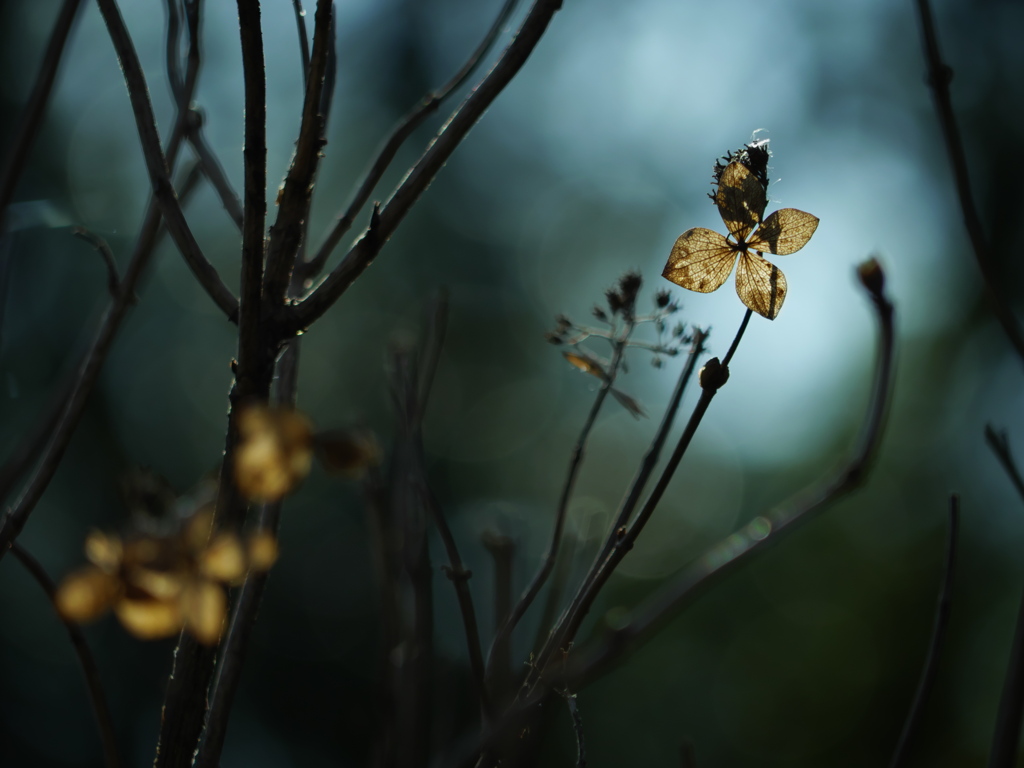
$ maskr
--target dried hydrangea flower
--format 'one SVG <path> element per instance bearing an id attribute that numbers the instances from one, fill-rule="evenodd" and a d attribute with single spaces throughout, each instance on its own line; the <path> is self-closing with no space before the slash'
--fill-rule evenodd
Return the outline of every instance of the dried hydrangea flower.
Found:
<path id="1" fill-rule="evenodd" d="M 240 491 L 246 498 L 261 502 L 276 501 L 292 491 L 309 473 L 313 455 L 313 440 L 311 424 L 303 415 L 291 409 L 251 406 L 240 411 L 237 422 L 240 438 L 235 454 L 235 480 Z"/>
<path id="2" fill-rule="evenodd" d="M 731 162 L 722 173 L 714 200 L 730 235 L 726 236 L 705 228 L 691 228 L 677 239 L 663 273 L 664 277 L 682 287 L 699 292 L 711 292 L 724 285 L 737 261 L 736 288 L 741 301 L 751 310 L 769 319 L 777 317 L 785 298 L 787 289 L 785 277 L 779 269 L 762 257 L 762 253 L 785 255 L 798 251 L 809 241 L 818 224 L 818 217 L 792 208 L 782 209 L 763 219 L 767 200 L 764 187 L 752 172 L 740 162 Z"/>

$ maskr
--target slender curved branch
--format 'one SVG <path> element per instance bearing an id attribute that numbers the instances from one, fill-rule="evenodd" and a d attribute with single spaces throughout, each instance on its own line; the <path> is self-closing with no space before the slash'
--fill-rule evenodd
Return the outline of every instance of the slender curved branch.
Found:
<path id="1" fill-rule="evenodd" d="M 952 168 L 964 222 L 983 280 L 991 307 L 1020 358 L 1024 362 L 1024 334 L 1018 320 L 996 289 L 997 280 L 993 268 L 991 248 L 984 233 L 982 224 L 972 196 L 966 158 L 952 102 L 949 86 L 953 76 L 953 70 L 943 61 L 939 47 L 938 37 L 928 0 L 916 0 L 921 27 L 925 57 L 928 67 L 928 80 L 934 98 L 938 119 Z"/>
<path id="2" fill-rule="evenodd" d="M 612 359 L 607 369 L 607 373 L 597 394 L 571 453 L 567 475 L 560 496 L 550 542 L 541 562 L 541 566 L 493 638 L 488 654 L 487 672 L 490 678 L 498 658 L 497 649 L 504 647 L 518 623 L 533 603 L 554 567 L 560 547 L 570 501 L 578 474 L 583 462 L 585 449 L 591 430 L 606 399 L 613 386 L 621 364 L 626 345 L 635 324 L 629 319 L 622 333 L 614 342 Z"/>
<path id="3" fill-rule="evenodd" d="M 1024 714 L 1024 596 L 1022 596 L 999 706 L 989 761 L 989 768 L 1010 768 L 1016 764 L 1019 749 L 1022 718 Z M 1010 450 L 1008 438 L 1005 432 L 997 432 L 991 425 L 987 425 L 985 432 L 987 443 L 1002 465 L 1015 488 L 1024 501 L 1024 480 Z"/>
<path id="4" fill-rule="evenodd" d="M 635 612 L 635 617 L 590 648 L 575 654 L 563 674 L 565 683 L 576 689 L 599 676 L 632 649 L 646 640 L 705 589 L 781 539 L 786 533 L 860 486 L 867 473 L 881 440 L 886 412 L 890 401 L 895 343 L 893 307 L 879 285 L 868 288 L 880 327 L 880 340 L 870 403 L 857 448 L 834 478 L 824 485 L 812 489 L 764 516 L 759 516 L 714 547 L 670 581 Z"/>
<path id="5" fill-rule="evenodd" d="M 370 227 L 348 252 L 341 262 L 321 284 L 298 305 L 287 307 L 282 319 L 285 331 L 293 333 L 303 330 L 324 314 L 376 257 L 387 240 L 484 112 L 523 66 L 562 4 L 561 0 L 536 0 L 514 38 L 493 68 L 444 125 L 422 157 L 411 170 L 380 211 L 378 225 Z"/>
<path id="6" fill-rule="evenodd" d="M 308 80 L 308 73 L 310 62 L 310 55 L 308 37 L 305 21 L 305 12 L 302 6 L 301 0 L 292 0 L 293 9 L 297 27 L 300 50 L 300 57 L 302 65 L 302 74 L 304 86 Z"/>
<path id="7" fill-rule="evenodd" d="M 238 302 L 202 252 L 185 218 L 169 175 L 167 159 L 162 149 L 145 78 L 133 43 L 115 0 L 96 0 L 100 9 L 123 71 L 154 196 L 166 223 L 168 231 L 199 283 L 232 322 L 237 321 Z"/>
<path id="8" fill-rule="evenodd" d="M 890 764 L 890 768 L 900 768 L 905 765 L 909 749 L 920 729 L 925 704 L 929 699 L 938 671 L 938 664 L 945 641 L 950 615 L 960 516 L 960 500 L 958 494 L 950 494 L 949 521 L 942 581 L 928 651 L 917 690 L 897 746 Z"/>
<path id="9" fill-rule="evenodd" d="M 67 631 L 85 678 L 104 753 L 106 765 L 110 768 L 119 768 L 123 765 L 117 745 L 115 730 L 96 661 L 81 630 L 78 625 L 61 619 L 62 623 Z M 56 586 L 40 563 L 23 547 L 15 541 L 11 548 L 13 554 L 37 582 L 46 594 L 52 605 L 55 600 Z"/>
<path id="10" fill-rule="evenodd" d="M 67 42 L 81 4 L 80 0 L 65 0 L 58 15 L 44 54 L 41 67 L 9 153 L 0 176 L 0 231 L 2 231 L 6 210 L 12 199 L 18 181 L 28 159 L 33 141 L 40 135 L 39 128 Z"/>
<path id="11" fill-rule="evenodd" d="M 330 255 L 353 224 L 358 213 L 363 208 L 403 144 L 422 123 L 454 92 L 463 86 L 491 47 L 507 22 L 518 0 L 506 0 L 498 16 L 480 43 L 460 69 L 442 88 L 425 96 L 415 108 L 403 118 L 384 142 L 346 209 L 339 217 L 312 260 L 303 266 L 303 278 L 308 279 L 316 277 L 323 269 Z"/>

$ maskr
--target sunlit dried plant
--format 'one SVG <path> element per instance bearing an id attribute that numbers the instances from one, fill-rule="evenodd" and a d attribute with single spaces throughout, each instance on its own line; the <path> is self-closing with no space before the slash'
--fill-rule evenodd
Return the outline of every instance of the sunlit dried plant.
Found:
<path id="1" fill-rule="evenodd" d="M 706 228 L 693 228 L 682 234 L 674 245 L 662 276 L 676 284 L 693 291 L 708 293 L 720 288 L 728 278 L 738 257 L 736 288 L 741 301 L 751 310 L 769 319 L 776 319 L 785 299 L 788 283 L 778 268 L 762 257 L 762 253 L 785 255 L 798 251 L 809 241 L 818 224 L 818 218 L 806 212 L 791 208 L 781 209 L 763 219 L 767 201 L 765 183 L 741 160 L 733 160 L 718 175 L 718 189 L 713 199 L 728 230 L 727 237 Z"/>
<path id="2" fill-rule="evenodd" d="M 682 323 L 678 323 L 670 332 L 666 320 L 680 309 L 666 290 L 655 295 L 655 310 L 649 315 L 636 315 L 636 303 L 642 283 L 640 275 L 634 272 L 627 272 L 620 279 L 616 286 L 605 292 L 606 306 L 596 305 L 592 313 L 597 320 L 609 326 L 608 330 L 575 323 L 564 314 L 556 317 L 556 328 L 545 335 L 550 343 L 571 347 L 562 354 L 571 365 L 609 385 L 611 395 L 635 417 L 647 415 L 636 399 L 611 385 L 618 370 L 628 371 L 623 352 L 628 346 L 644 349 L 653 354 L 652 365 L 661 368 L 663 356 L 677 356 L 682 344 L 687 344 L 690 340 Z M 582 346 L 582 342 L 592 338 L 604 339 L 612 346 L 612 355 L 607 359 Z M 643 324 L 653 324 L 658 338 L 653 344 L 633 339 L 632 335 L 637 326 Z"/>
<path id="3" fill-rule="evenodd" d="M 247 407 L 239 413 L 237 422 L 240 439 L 235 455 L 235 480 L 242 495 L 249 499 L 264 502 L 276 501 L 292 491 L 309 473 L 313 455 L 313 437 L 311 424 L 305 416 L 292 409 L 269 407 L 260 405 Z"/>
<path id="4" fill-rule="evenodd" d="M 242 540 L 234 533 L 212 531 L 212 510 L 206 508 L 195 514 L 171 535 L 133 534 L 123 537 L 93 530 L 85 541 L 85 553 L 91 564 L 67 576 L 56 590 L 56 605 L 63 619 L 79 623 L 93 620 L 112 609 L 127 630 L 139 639 L 156 639 L 171 636 L 186 628 L 200 643 L 213 644 L 219 641 L 226 613 L 225 584 L 238 584 L 249 571 L 263 572 L 269 569 L 277 558 L 277 542 L 270 533 L 260 532 Z"/>

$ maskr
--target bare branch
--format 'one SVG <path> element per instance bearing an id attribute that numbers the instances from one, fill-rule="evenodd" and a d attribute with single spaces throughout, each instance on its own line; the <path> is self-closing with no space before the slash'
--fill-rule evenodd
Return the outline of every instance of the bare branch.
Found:
<path id="1" fill-rule="evenodd" d="M 830 482 L 799 495 L 791 502 L 764 516 L 759 516 L 717 545 L 671 580 L 635 612 L 636 617 L 610 634 L 593 647 L 574 657 L 563 676 L 568 685 L 580 688 L 600 675 L 625 655 L 627 650 L 646 640 L 706 588 L 782 538 L 786 533 L 860 486 L 864 479 L 881 441 L 885 416 L 890 399 L 895 343 L 893 307 L 880 287 L 869 289 L 880 327 L 880 339 L 871 399 L 857 447 L 844 466 Z"/>
<path id="2" fill-rule="evenodd" d="M 76 429 L 120 325 L 128 309 L 134 301 L 135 289 L 151 257 L 161 229 L 160 211 L 152 199 L 132 257 L 121 283 L 118 296 L 111 304 L 103 318 L 91 347 L 84 357 L 58 417 L 55 428 L 47 432 L 36 430 L 26 443 L 25 448 L 16 455 L 18 471 L 13 473 L 12 480 L 28 469 L 41 450 L 36 471 L 14 505 L 0 519 L 0 560 L 21 531 L 52 478 Z M 180 127 L 171 137 L 169 156 L 175 157 L 184 130 Z M 190 193 L 198 177 L 198 173 L 189 173 L 188 189 Z"/>
<path id="3" fill-rule="evenodd" d="M 72 234 L 90 244 L 100 255 L 106 267 L 108 282 L 108 291 L 113 299 L 117 298 L 120 281 L 114 256 L 112 251 L 106 240 L 83 227 L 77 226 L 72 228 Z"/>
<path id="4" fill-rule="evenodd" d="M 576 764 L 577 768 L 586 768 L 586 754 L 584 732 L 582 718 L 579 712 L 576 694 L 566 692 L 564 695 L 572 721 L 577 747 L 577 757 Z"/>
<path id="5" fill-rule="evenodd" d="M 346 210 L 339 217 L 314 258 L 303 267 L 303 278 L 308 279 L 316 277 L 323 269 L 330 255 L 353 224 L 358 213 L 365 205 L 404 142 L 450 95 L 461 87 L 471 75 L 495 41 L 509 18 L 518 0 L 505 0 L 503 7 L 481 42 L 453 78 L 442 88 L 425 96 L 417 106 L 401 120 L 383 144 L 372 164 L 365 174 Z"/>
<path id="6" fill-rule="evenodd" d="M 908 751 L 919 731 L 925 704 L 928 700 L 938 672 L 938 664 L 945 641 L 951 608 L 954 569 L 957 549 L 960 511 L 960 500 L 958 494 L 950 494 L 949 519 L 946 550 L 941 587 L 928 651 L 919 684 L 911 707 L 897 746 L 890 764 L 890 768 L 901 768 L 906 762 Z"/>
<path id="7" fill-rule="evenodd" d="M 106 765 L 110 768 L 119 768 L 123 765 L 118 748 L 113 723 L 97 665 L 86 640 L 78 625 L 61 619 L 61 621 L 67 631 L 85 678 L 104 753 Z M 40 563 L 25 548 L 15 541 L 11 547 L 12 553 L 32 576 L 44 591 L 52 604 L 55 600 L 56 586 Z"/>
<path id="8" fill-rule="evenodd" d="M 6 210 L 12 199 L 18 181 L 28 159 L 33 142 L 40 133 L 39 128 L 69 35 L 77 16 L 81 0 L 65 0 L 62 5 L 48 43 L 41 67 L 0 177 L 0 231 L 2 231 Z"/>
<path id="9" fill-rule="evenodd" d="M 601 408 L 613 386 L 622 361 L 623 355 L 634 326 L 632 320 L 627 320 L 625 327 L 613 344 L 613 356 L 601 385 L 571 453 L 567 475 L 562 490 L 555 516 L 555 521 L 550 543 L 542 559 L 541 566 L 503 624 L 496 633 L 488 654 L 488 677 L 491 673 L 496 659 L 496 649 L 507 644 L 512 632 L 531 605 L 554 567 L 560 546 L 569 505 L 577 476 L 582 465 L 587 440 Z"/>
<path id="10" fill-rule="evenodd" d="M 218 195 L 228 215 L 240 231 L 244 229 L 244 216 L 242 204 L 236 192 L 230 184 L 221 164 L 207 141 L 202 130 L 202 125 L 204 118 L 202 111 L 196 108 L 190 108 L 191 118 L 188 133 L 188 139 L 196 154 L 203 172 Z"/>
<path id="11" fill-rule="evenodd" d="M 1014 459 L 1011 451 L 1007 434 L 1004 430 L 996 431 L 990 424 L 985 427 L 986 442 L 999 460 L 1022 500 L 1024 500 L 1024 481 Z"/>
<path id="12" fill-rule="evenodd" d="M 934 98 L 938 119 L 950 160 L 965 226 L 981 273 L 991 307 L 1020 358 L 1024 362 L 1024 333 L 1008 305 L 996 290 L 997 279 L 993 269 L 992 252 L 986 237 L 972 196 L 966 158 L 952 103 L 949 85 L 953 77 L 953 70 L 942 60 L 937 34 L 928 0 L 916 0 L 921 26 L 925 57 L 928 65 L 928 79 Z"/>
<path id="13" fill-rule="evenodd" d="M 310 55 L 308 37 L 305 21 L 305 12 L 302 6 L 301 0 L 292 0 L 293 7 L 297 28 L 299 41 L 302 70 L 303 83 L 306 84 L 308 80 L 308 73 L 310 62 Z"/>
<path id="14" fill-rule="evenodd" d="M 155 199 L 165 220 L 168 231 L 195 276 L 201 285 L 232 322 L 237 321 L 238 302 L 202 252 L 189 227 L 170 179 L 167 161 L 161 148 L 146 81 L 133 44 L 115 0 L 97 0 L 123 71 Z"/>
<path id="15" fill-rule="evenodd" d="M 276 304 L 283 303 L 297 255 L 303 229 L 303 222 L 308 214 L 313 181 L 324 142 L 324 117 L 320 111 L 328 57 L 332 48 L 331 41 L 333 5 L 331 0 L 317 0 L 312 54 L 307 81 L 301 126 L 295 154 L 281 193 L 277 219 L 271 230 L 264 281 L 264 291 L 268 302 Z"/>
<path id="16" fill-rule="evenodd" d="M 539 41 L 551 20 L 562 4 L 561 0 L 537 0 L 510 44 L 492 69 L 445 124 L 426 151 L 381 210 L 380 225 L 375 233 L 367 232 L 360 238 L 335 269 L 304 301 L 285 312 L 284 323 L 286 331 L 295 332 L 307 328 L 331 306 L 369 265 L 421 195 L 485 111 L 521 68 Z"/>

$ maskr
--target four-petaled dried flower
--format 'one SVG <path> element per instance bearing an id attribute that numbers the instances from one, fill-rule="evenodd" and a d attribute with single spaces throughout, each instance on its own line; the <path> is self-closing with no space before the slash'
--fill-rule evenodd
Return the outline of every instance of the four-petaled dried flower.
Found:
<path id="1" fill-rule="evenodd" d="M 254 501 L 269 502 L 278 500 L 293 490 L 309 474 L 313 453 L 313 437 L 311 425 L 303 415 L 291 409 L 250 406 L 240 411 L 237 422 L 240 438 L 235 454 L 235 480 L 242 495 Z"/>
<path id="2" fill-rule="evenodd" d="M 786 280 L 781 271 L 762 257 L 761 253 L 784 255 L 798 251 L 809 241 L 817 226 L 818 218 L 803 211 L 787 208 L 762 218 L 767 201 L 764 187 L 752 172 L 740 162 L 731 162 L 722 173 L 715 202 L 729 233 L 728 238 L 706 228 L 691 228 L 677 239 L 663 273 L 668 280 L 690 290 L 707 293 L 716 290 L 727 280 L 738 257 L 736 288 L 741 301 L 750 309 L 769 319 L 777 317 L 786 296 Z"/>
<path id="3" fill-rule="evenodd" d="M 224 624 L 226 605 L 225 584 L 239 584 L 249 570 L 260 572 L 268 570 L 277 558 L 277 542 L 271 533 L 256 533 L 243 541 L 231 532 L 212 532 L 212 511 L 205 509 L 192 516 L 176 533 L 166 536 L 138 534 L 123 538 L 94 531 L 86 538 L 85 551 L 91 564 L 67 576 L 58 588 L 54 598 L 58 611 L 65 620 L 80 623 L 94 620 L 112 608 L 126 630 L 140 639 L 158 639 L 176 634 L 185 628 L 202 644 L 214 644 L 219 640 Z"/>

